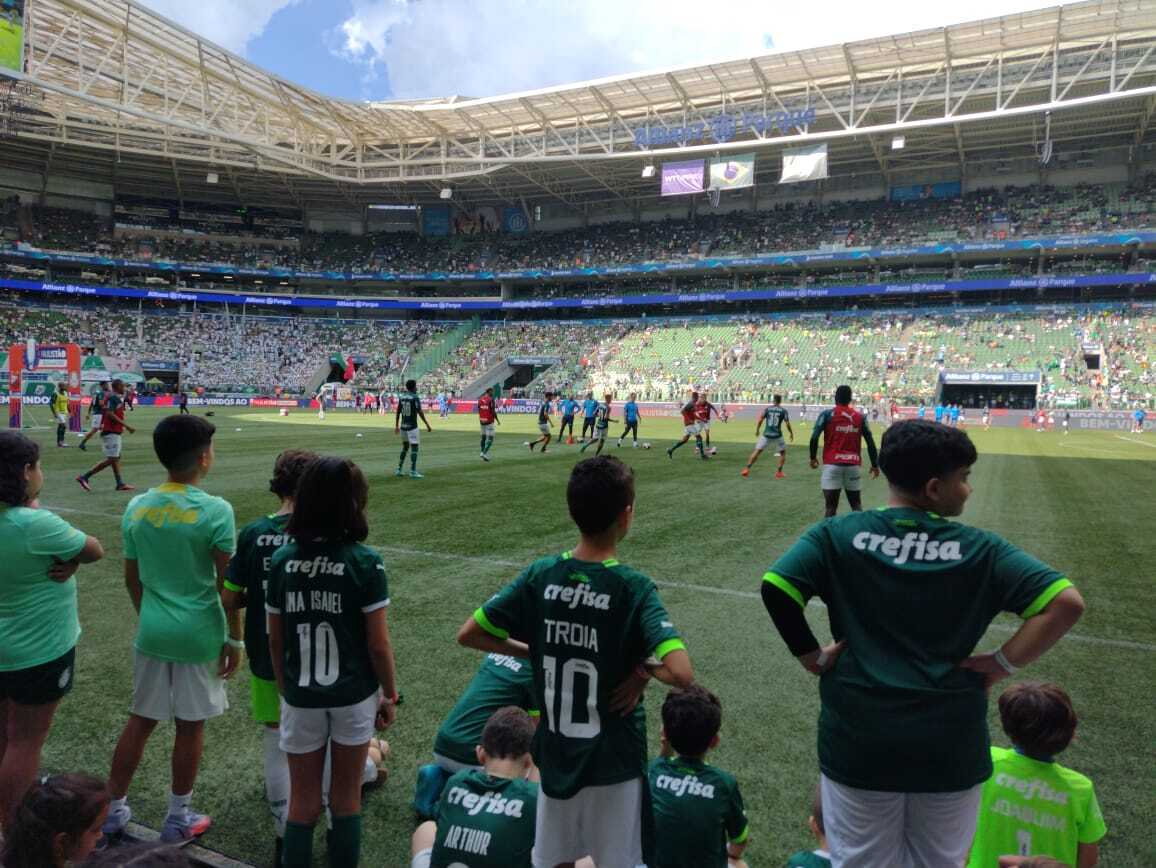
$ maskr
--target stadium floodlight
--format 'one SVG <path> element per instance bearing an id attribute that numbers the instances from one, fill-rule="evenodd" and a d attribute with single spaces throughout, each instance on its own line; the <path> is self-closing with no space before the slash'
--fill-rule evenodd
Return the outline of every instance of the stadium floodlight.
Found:
<path id="1" fill-rule="evenodd" d="M 219 181 L 219 177 L 218 173 L 214 172 L 208 172 L 206 176 L 206 183 L 211 184 L 217 184 Z"/>
<path id="2" fill-rule="evenodd" d="M 445 187 L 440 190 L 439 194 L 439 198 L 443 200 L 448 200 L 452 198 L 453 193 L 452 189 L 448 187 Z"/>
<path id="3" fill-rule="evenodd" d="M 650 178 L 654 176 L 656 172 L 656 167 L 652 164 L 642 167 L 641 178 Z"/>
<path id="4" fill-rule="evenodd" d="M 899 150 L 905 147 L 905 135 L 895 135 L 891 142 L 891 150 Z"/>

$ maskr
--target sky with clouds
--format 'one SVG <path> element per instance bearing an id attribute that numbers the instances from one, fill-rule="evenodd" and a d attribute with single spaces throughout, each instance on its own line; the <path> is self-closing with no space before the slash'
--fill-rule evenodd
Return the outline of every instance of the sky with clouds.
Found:
<path id="1" fill-rule="evenodd" d="M 409 99 L 445 95 L 486 96 L 640 71 L 842 42 L 1056 5 L 1054 0 L 978 0 L 952 5 L 913 0 L 828 0 L 820 5 L 775 3 L 764 0 L 378 0 L 138 0 L 145 5 L 276 74 L 325 94 L 352 99 Z"/>

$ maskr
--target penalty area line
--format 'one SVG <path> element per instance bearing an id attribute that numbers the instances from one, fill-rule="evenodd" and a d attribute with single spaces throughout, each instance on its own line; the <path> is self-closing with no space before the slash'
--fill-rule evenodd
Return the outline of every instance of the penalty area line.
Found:
<path id="1" fill-rule="evenodd" d="M 1146 442 L 1134 438 L 1121 435 L 1115 435 L 1117 439 L 1127 442 L 1133 443 L 1150 448 L 1156 448 L 1156 444 Z"/>
<path id="2" fill-rule="evenodd" d="M 468 562 L 475 565 L 487 564 L 504 569 L 520 569 L 526 566 L 527 562 L 491 558 L 486 556 L 472 556 L 449 552 L 439 552 L 396 546 L 378 545 L 373 547 L 380 551 L 405 557 L 424 558 L 461 563 Z M 654 580 L 657 586 L 740 599 L 761 600 L 761 595 L 755 592 L 664 580 Z M 1152 653 L 1156 651 L 1156 644 L 1120 639 L 1105 638 L 1068 632 L 1062 639 L 1083 643 Z M 44 506 L 52 511 L 98 516 L 120 520 L 122 515 L 72 508 Z M 989 629 L 1013 634 L 1019 627 L 992 622 Z M 813 599 L 807 604 L 826 608 L 821 601 Z"/>

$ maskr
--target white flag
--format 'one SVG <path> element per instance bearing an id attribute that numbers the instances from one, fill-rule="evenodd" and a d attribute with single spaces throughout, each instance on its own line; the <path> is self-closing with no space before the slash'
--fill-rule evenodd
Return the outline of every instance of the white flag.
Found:
<path id="1" fill-rule="evenodd" d="M 780 182 L 787 183 L 816 180 L 828 177 L 827 143 L 802 148 L 783 150 L 782 172 Z"/>

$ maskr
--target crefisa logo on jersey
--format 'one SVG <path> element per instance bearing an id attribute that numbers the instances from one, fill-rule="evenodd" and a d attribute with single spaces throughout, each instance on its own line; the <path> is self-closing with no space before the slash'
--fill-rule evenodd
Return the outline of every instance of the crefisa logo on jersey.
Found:
<path id="1" fill-rule="evenodd" d="M 902 539 L 864 531 L 855 535 L 852 540 L 853 547 L 861 551 L 878 552 L 891 559 L 897 565 L 905 564 L 908 560 L 925 561 L 959 561 L 963 558 L 958 541 L 952 540 L 942 541 L 929 539 L 928 533 L 907 533 Z"/>

